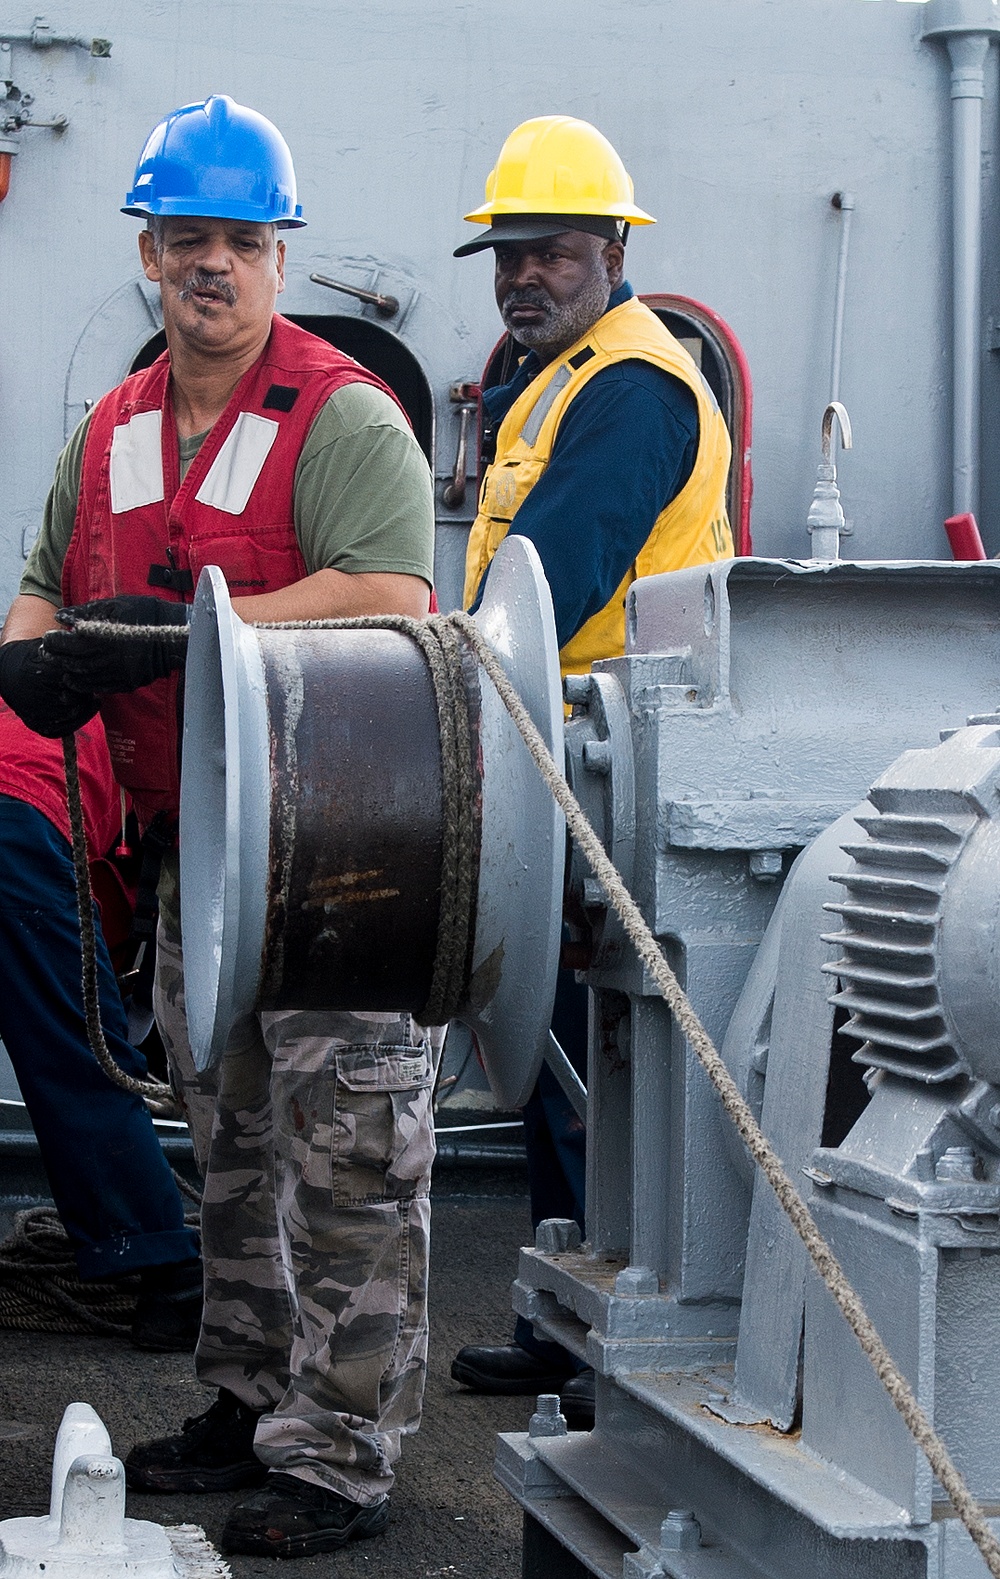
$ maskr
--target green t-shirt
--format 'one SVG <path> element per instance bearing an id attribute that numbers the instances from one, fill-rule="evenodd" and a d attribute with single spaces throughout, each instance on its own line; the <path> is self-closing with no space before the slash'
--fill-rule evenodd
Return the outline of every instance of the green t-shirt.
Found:
<path id="1" fill-rule="evenodd" d="M 348 573 L 398 573 L 415 575 L 432 584 L 434 513 L 432 484 L 428 465 L 396 403 L 374 386 L 358 383 L 344 386 L 330 396 L 313 421 L 296 466 L 293 488 L 295 532 L 308 574 L 328 567 Z M 40 533 L 32 549 L 20 583 L 20 593 L 42 597 L 58 607 L 62 604 L 62 569 L 75 521 L 89 413 L 73 433 L 57 462 L 53 484 L 46 501 Z M 182 477 L 206 436 L 202 434 L 179 443 Z"/>

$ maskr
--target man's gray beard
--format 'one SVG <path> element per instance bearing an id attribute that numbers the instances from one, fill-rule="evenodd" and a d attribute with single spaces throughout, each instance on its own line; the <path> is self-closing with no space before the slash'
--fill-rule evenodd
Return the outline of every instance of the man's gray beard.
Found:
<path id="1" fill-rule="evenodd" d="M 545 350 L 552 356 L 558 355 L 587 333 L 607 309 L 611 291 L 604 270 L 587 281 L 573 298 L 556 307 L 546 292 L 525 292 L 518 298 L 517 293 L 509 293 L 505 301 L 502 315 L 505 325 L 517 341 L 530 349 Z M 528 298 L 533 298 L 533 305 L 545 306 L 548 316 L 543 322 L 533 325 L 514 327 L 508 320 L 509 305 L 523 305 Z"/>

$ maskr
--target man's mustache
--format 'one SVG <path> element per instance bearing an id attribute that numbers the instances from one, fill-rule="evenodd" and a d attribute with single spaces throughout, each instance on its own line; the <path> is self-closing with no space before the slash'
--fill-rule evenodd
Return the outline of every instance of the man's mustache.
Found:
<path id="1" fill-rule="evenodd" d="M 504 312 L 520 307 L 529 307 L 550 312 L 554 305 L 552 298 L 545 291 L 538 289 L 510 290 L 504 298 L 503 307 Z"/>
<path id="2" fill-rule="evenodd" d="M 199 269 L 186 279 L 178 292 L 179 300 L 188 301 L 196 292 L 211 290 L 221 297 L 224 302 L 231 307 L 235 305 L 237 300 L 237 292 L 230 282 L 222 276 Z"/>

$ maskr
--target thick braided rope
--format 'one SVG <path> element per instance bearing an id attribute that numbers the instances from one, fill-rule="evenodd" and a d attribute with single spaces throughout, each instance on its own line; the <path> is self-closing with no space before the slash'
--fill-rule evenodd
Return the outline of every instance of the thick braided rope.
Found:
<path id="1" fill-rule="evenodd" d="M 73 734 L 63 737 L 62 741 L 76 883 L 81 939 L 83 993 L 88 1036 L 92 1050 L 105 1073 L 113 1082 L 134 1095 L 158 1097 L 165 1093 L 161 1082 L 139 1080 L 129 1075 L 116 1063 L 107 1046 L 100 1018 L 98 986 L 97 947 L 86 840 L 83 819 L 76 738 Z"/>
<path id="2" fill-rule="evenodd" d="M 449 618 L 435 615 L 422 620 L 400 615 L 372 616 L 334 620 L 254 623 L 259 630 L 308 631 L 343 629 L 399 631 L 414 640 L 423 654 L 431 676 L 439 722 L 442 783 L 442 862 L 436 950 L 427 1002 L 415 1016 L 422 1025 L 439 1025 L 452 1018 L 462 1000 L 472 947 L 479 846 L 476 835 L 472 730 L 461 664 L 460 638 Z M 98 620 L 79 620 L 73 629 L 81 634 L 120 640 L 163 642 L 164 638 L 180 648 L 188 641 L 189 627 L 130 625 Z"/>
<path id="3" fill-rule="evenodd" d="M 372 615 L 335 620 L 288 622 L 255 622 L 253 628 L 263 630 L 306 631 L 342 629 L 395 630 L 407 635 L 419 645 L 430 670 L 438 714 L 442 778 L 442 859 L 438 927 L 432 979 L 426 1003 L 414 1016 L 423 1025 L 442 1025 L 454 1016 L 462 1002 L 473 940 L 474 906 L 477 886 L 478 852 L 474 814 L 473 743 L 466 685 L 462 674 L 460 640 L 454 622 L 447 616 L 434 615 L 422 620 L 400 615 L 378 616 Z"/>
<path id="4" fill-rule="evenodd" d="M 55 1210 L 43 1207 L 17 1213 L 13 1233 L 0 1244 L 0 1327 L 67 1332 L 88 1332 L 109 1336 L 127 1336 L 138 1292 L 138 1276 L 131 1277 L 124 1282 L 80 1284 L 72 1248 Z"/>
<path id="5" fill-rule="evenodd" d="M 995 1579 L 1000 1579 L 1000 1545 L 965 1481 L 893 1359 L 769 1141 L 767 1140 L 632 898 L 556 764 L 522 702 L 473 620 L 466 615 L 454 614 L 450 617 L 472 646 L 526 744 L 542 776 L 565 815 L 572 835 L 585 855 L 636 950 L 696 1054 L 755 1162 L 760 1166 L 818 1270 L 899 1413 L 925 1455 Z"/>
<path id="6" fill-rule="evenodd" d="M 754 1161 L 759 1165 L 878 1377 L 950 1499 L 994 1579 L 1000 1579 L 1000 1545 L 944 1443 L 931 1424 L 820 1231 L 808 1207 L 757 1122 L 618 873 L 557 766 L 524 705 L 474 620 L 459 611 L 434 621 L 449 624 L 463 634 L 496 689 L 548 787 L 566 817 L 570 833 L 586 857 L 635 948 L 699 1060 Z M 77 627 L 98 634 L 147 639 L 160 635 L 162 627 L 121 627 L 96 621 Z M 390 621 L 307 622 L 283 628 L 327 628 L 345 625 L 385 627 Z M 422 622 L 400 621 L 396 629 Z"/>
<path id="7" fill-rule="evenodd" d="M 75 620 L 70 628 L 72 633 L 114 640 L 127 640 L 153 642 L 184 648 L 189 638 L 189 625 L 131 625 L 105 620 Z"/>
<path id="8" fill-rule="evenodd" d="M 435 964 L 427 1003 L 417 1016 L 421 1023 L 433 1025 L 445 1024 L 457 1011 L 464 996 L 473 943 L 475 901 L 478 872 L 478 854 L 474 810 L 475 804 L 472 731 L 458 633 L 448 619 L 436 617 L 418 623 L 418 639 L 430 666 L 438 705 L 443 779 L 443 832 L 441 894 Z"/>

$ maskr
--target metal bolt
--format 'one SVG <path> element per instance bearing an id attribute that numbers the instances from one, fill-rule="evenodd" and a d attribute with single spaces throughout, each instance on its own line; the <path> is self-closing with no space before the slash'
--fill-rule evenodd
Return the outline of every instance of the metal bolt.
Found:
<path id="1" fill-rule="evenodd" d="M 612 748 L 609 740 L 592 740 L 584 743 L 582 754 L 583 763 L 586 770 L 598 774 L 610 774 L 612 766 Z"/>
<path id="2" fill-rule="evenodd" d="M 972 1147 L 964 1146 L 948 1147 L 936 1163 L 935 1176 L 938 1181 L 972 1182 L 977 1179 L 979 1168 L 979 1160 Z"/>
<path id="3" fill-rule="evenodd" d="M 1000 1104 L 995 1104 L 989 1109 L 988 1119 L 991 1126 L 1000 1132 Z"/>
<path id="4" fill-rule="evenodd" d="M 617 1295 L 625 1297 L 636 1297 L 659 1293 L 659 1278 L 655 1269 L 644 1267 L 630 1266 L 617 1273 L 615 1284 L 615 1291 Z"/>
<path id="5" fill-rule="evenodd" d="M 558 1394 L 546 1394 L 536 1397 L 536 1410 L 529 1422 L 529 1437 L 533 1438 L 561 1436 L 568 1433 L 567 1421 L 560 1411 L 560 1398 Z"/>
<path id="6" fill-rule="evenodd" d="M 751 876 L 762 883 L 773 883 L 782 873 L 782 853 L 778 850 L 760 850 L 752 852 L 749 857 L 749 868 Z"/>
<path id="7" fill-rule="evenodd" d="M 654 1552 L 647 1546 L 636 1552 L 625 1552 L 622 1562 L 622 1579 L 666 1579 L 665 1571 Z"/>
<path id="8" fill-rule="evenodd" d="M 667 1517 L 661 1524 L 660 1545 L 662 1551 L 693 1550 L 701 1544 L 701 1526 L 690 1509 L 674 1509 L 669 1511 Z"/>
<path id="9" fill-rule="evenodd" d="M 583 904 L 588 907 L 605 906 L 607 902 L 603 887 L 599 880 L 593 877 L 586 877 L 583 883 Z"/>
<path id="10" fill-rule="evenodd" d="M 570 705 L 586 705 L 589 701 L 592 685 L 591 675 L 570 674 L 566 676 L 563 683 L 563 692 L 566 703 Z"/>
<path id="11" fill-rule="evenodd" d="M 573 1252 L 581 1246 L 582 1238 L 579 1226 L 574 1220 L 560 1219 L 545 1219 L 536 1227 L 535 1240 L 535 1249 L 545 1254 L 559 1254 Z"/>

